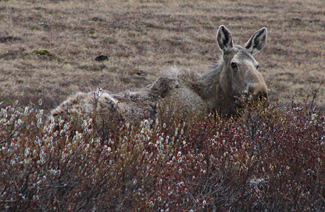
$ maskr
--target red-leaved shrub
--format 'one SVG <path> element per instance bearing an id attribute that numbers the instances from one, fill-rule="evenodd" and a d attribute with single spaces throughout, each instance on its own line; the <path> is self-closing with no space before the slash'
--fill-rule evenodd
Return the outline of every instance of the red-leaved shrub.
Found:
<path id="1" fill-rule="evenodd" d="M 45 117 L 42 110 L 38 108 L 18 108 L 16 104 L 0 110 L 0 211 L 7 211 L 231 211 L 325 211 L 325 118 L 323 112 L 295 106 L 290 109 L 280 109 L 276 105 L 248 107 L 235 117 L 221 117 L 212 114 L 203 118 L 194 117 L 185 121 L 162 110 L 155 123 L 145 120 L 138 126 L 122 123 L 118 120 L 108 121 L 101 126 L 93 122 L 93 117 L 84 117 L 75 131 L 74 123 L 61 120 L 57 122 L 44 121 Z"/>

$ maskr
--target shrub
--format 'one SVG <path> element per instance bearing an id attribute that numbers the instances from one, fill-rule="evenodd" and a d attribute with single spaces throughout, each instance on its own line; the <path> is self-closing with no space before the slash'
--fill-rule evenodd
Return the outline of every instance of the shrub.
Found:
<path id="1" fill-rule="evenodd" d="M 325 120 L 323 112 L 314 109 L 295 106 L 291 109 L 281 109 L 277 105 L 253 107 L 249 106 L 241 112 L 241 116 L 224 118 L 211 114 L 205 118 L 194 117 L 187 121 L 169 114 L 162 110 L 155 124 L 145 119 L 140 126 L 135 126 L 115 120 L 107 121 L 100 126 L 95 123 L 96 117 L 83 117 L 78 128 L 74 128 L 74 123 L 58 119 L 58 122 L 44 121 L 45 116 L 40 108 L 27 107 L 20 109 L 16 104 L 1 109 L 0 118 L 0 211 L 166 211 L 325 211 Z"/>

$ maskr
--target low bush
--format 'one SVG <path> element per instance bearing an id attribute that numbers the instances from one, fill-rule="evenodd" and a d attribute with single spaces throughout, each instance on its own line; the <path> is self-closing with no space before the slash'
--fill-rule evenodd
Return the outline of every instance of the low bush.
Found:
<path id="1" fill-rule="evenodd" d="M 73 129 L 75 124 L 63 120 L 53 121 L 44 121 L 45 117 L 42 109 L 33 107 L 18 108 L 16 103 L 0 110 L 0 211 L 7 211 L 231 211 L 325 211 L 325 118 L 323 112 L 313 108 L 307 108 L 296 105 L 289 109 L 281 109 L 277 105 L 248 107 L 242 111 L 240 116 L 223 118 L 212 114 L 203 118 L 195 118 L 185 121 L 162 111 L 154 124 L 146 119 L 138 126 L 123 123 L 118 120 L 108 121 L 99 126 L 93 121 L 95 117 L 84 117 L 77 131 Z"/>

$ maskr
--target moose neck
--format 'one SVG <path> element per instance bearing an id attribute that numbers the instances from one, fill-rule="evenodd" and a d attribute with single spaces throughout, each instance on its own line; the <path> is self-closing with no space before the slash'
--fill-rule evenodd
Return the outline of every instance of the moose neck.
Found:
<path id="1" fill-rule="evenodd" d="M 222 108 L 228 108 L 225 110 L 232 110 L 234 106 L 231 99 L 223 89 L 221 88 L 220 79 L 221 72 L 225 67 L 225 62 L 222 58 L 218 63 L 212 65 L 212 67 L 205 72 L 201 78 L 201 79 L 198 84 L 197 89 L 198 87 L 197 92 L 201 97 L 201 98 L 205 100 L 208 105 L 209 109 L 215 109 L 219 110 Z"/>
<path id="2" fill-rule="evenodd" d="M 219 98 L 215 95 L 219 93 L 220 89 L 220 76 L 221 70 L 223 65 L 221 61 L 219 63 L 213 64 L 211 68 L 207 70 L 206 71 L 201 78 L 201 80 L 199 82 L 199 90 L 198 94 L 202 97 L 201 98 L 206 100 L 207 101 L 214 101 Z"/>

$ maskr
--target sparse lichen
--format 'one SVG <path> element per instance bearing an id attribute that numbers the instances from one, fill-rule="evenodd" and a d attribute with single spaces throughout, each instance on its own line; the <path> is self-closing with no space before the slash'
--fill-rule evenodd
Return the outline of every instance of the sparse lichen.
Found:
<path id="1" fill-rule="evenodd" d="M 34 51 L 33 49 L 33 53 L 36 54 L 46 56 L 52 56 L 52 54 L 47 50 L 46 49 L 40 50 L 35 49 Z"/>

